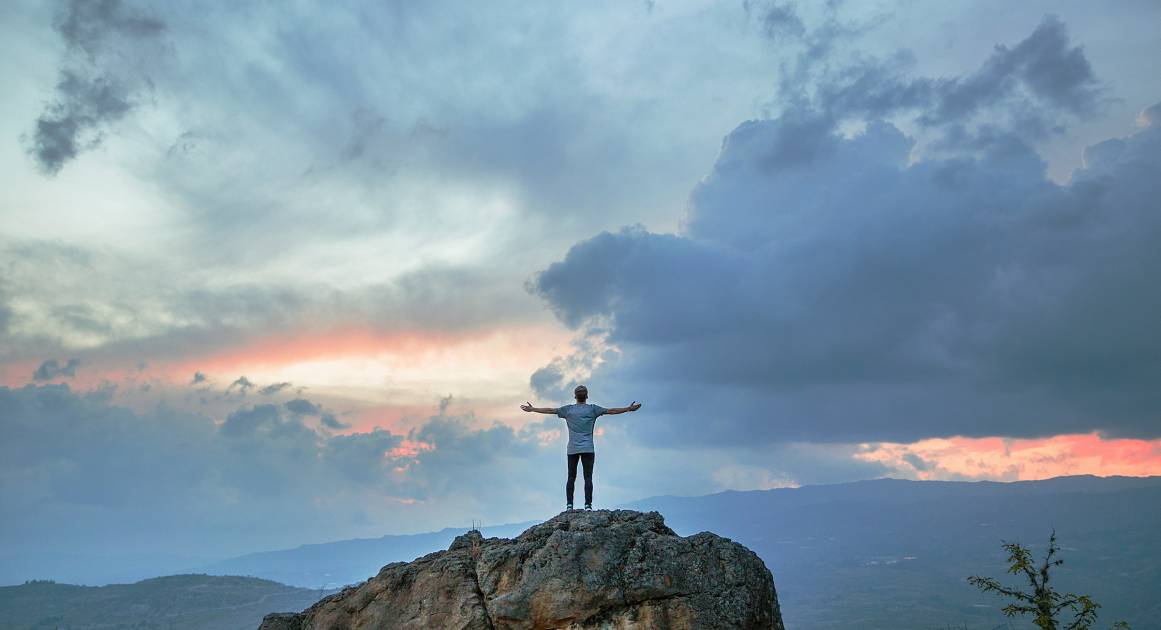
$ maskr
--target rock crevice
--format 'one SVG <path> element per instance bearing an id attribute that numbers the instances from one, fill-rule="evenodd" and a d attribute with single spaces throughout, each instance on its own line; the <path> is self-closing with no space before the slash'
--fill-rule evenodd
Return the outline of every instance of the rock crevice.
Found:
<path id="1" fill-rule="evenodd" d="M 494 626 L 491 622 L 491 615 L 488 610 L 487 599 L 480 587 L 479 580 L 479 574 L 478 557 L 481 548 L 482 534 L 474 530 L 464 536 L 470 537 L 469 554 L 472 560 L 471 567 L 471 573 L 476 595 L 485 614 L 484 621 L 488 624 L 484 627 L 488 630 L 495 630 Z"/>
<path id="2" fill-rule="evenodd" d="M 459 628 L 464 630 L 631 629 L 783 629 L 772 575 L 758 556 L 742 545 L 707 532 L 683 538 L 671 530 L 658 512 L 643 513 L 629 510 L 600 510 L 589 512 L 566 512 L 527 530 L 514 539 L 484 538 L 475 530 L 456 538 L 447 551 L 434 552 L 409 563 L 389 563 L 375 577 L 325 598 L 301 613 L 280 613 L 267 616 L 259 630 L 298 630 Z"/>

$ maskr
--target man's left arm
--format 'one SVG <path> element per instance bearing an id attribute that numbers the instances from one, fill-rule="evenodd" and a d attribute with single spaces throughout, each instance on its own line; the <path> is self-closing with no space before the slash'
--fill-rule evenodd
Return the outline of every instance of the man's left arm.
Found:
<path id="1" fill-rule="evenodd" d="M 615 415 L 638 410 L 641 406 L 641 404 L 635 401 L 626 407 L 616 408 L 610 408 L 606 410 L 605 415 Z"/>

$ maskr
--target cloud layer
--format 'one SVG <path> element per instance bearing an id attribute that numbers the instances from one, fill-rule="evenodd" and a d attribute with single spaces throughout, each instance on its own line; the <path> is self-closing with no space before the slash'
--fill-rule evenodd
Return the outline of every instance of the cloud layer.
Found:
<path id="1" fill-rule="evenodd" d="M 227 554 L 342 537 L 439 526 L 453 504 L 465 523 L 470 518 L 498 521 L 543 502 L 542 492 L 557 496 L 557 484 L 528 484 L 529 474 L 558 453 L 541 442 L 539 423 L 518 431 L 502 424 L 487 425 L 471 415 L 447 415 L 446 406 L 410 433 L 395 433 L 381 429 L 344 435 L 333 432 L 343 425 L 318 404 L 302 398 L 281 403 L 240 404 L 222 418 L 179 410 L 164 404 L 140 413 L 110 402 L 97 391 L 77 392 L 61 384 L 0 389 L 0 477 L 4 482 L 3 552 L 46 550 L 69 551 L 100 547 L 110 553 L 184 548 L 188 552 Z"/>
<path id="2" fill-rule="evenodd" d="M 692 191 L 681 234 L 652 233 L 637 224 L 575 243 L 564 259 L 537 273 L 530 286 L 567 326 L 577 328 L 596 318 L 608 321 L 607 338 L 623 355 L 591 378 L 627 396 L 655 401 L 665 415 L 634 426 L 639 440 L 687 445 L 701 441 L 738 445 L 790 441 L 907 441 L 940 436 L 1039 436 L 1095 430 L 1135 437 L 1159 437 L 1161 337 L 1149 314 L 1161 307 L 1161 291 L 1151 279 L 1160 273 L 1161 129 L 1147 113 L 1140 131 L 1089 147 L 1085 164 L 1065 186 L 1053 183 L 1017 119 L 989 117 L 987 124 L 961 124 L 1021 88 L 1036 102 L 1032 114 L 1046 121 L 1061 112 L 1084 116 L 1096 106 L 1093 78 L 1081 51 L 1067 42 L 1061 22 L 1050 18 L 1012 49 L 1000 45 L 978 73 L 963 78 L 901 81 L 882 75 L 873 62 L 840 72 L 841 88 L 824 79 L 817 100 L 794 104 L 776 118 L 744 122 L 728 135 L 712 172 Z M 886 114 L 939 127 L 941 141 L 926 154 Z M 852 137 L 841 133 L 840 124 L 854 120 L 866 126 Z M 533 379 L 543 388 L 546 372 Z"/>

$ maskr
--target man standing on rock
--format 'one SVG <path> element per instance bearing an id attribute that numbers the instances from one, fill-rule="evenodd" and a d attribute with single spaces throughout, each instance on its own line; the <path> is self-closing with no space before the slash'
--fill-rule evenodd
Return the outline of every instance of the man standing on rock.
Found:
<path id="1" fill-rule="evenodd" d="M 565 420 L 569 431 L 569 439 L 567 449 L 568 475 L 566 485 L 566 510 L 573 510 L 574 490 L 578 459 L 583 465 L 585 500 L 584 510 L 591 510 L 593 488 L 592 477 L 595 455 L 593 439 L 593 429 L 597 417 L 608 414 L 618 414 L 638 410 L 642 405 L 634 401 L 627 407 L 607 409 L 598 405 L 586 403 L 588 391 L 584 385 L 579 385 L 573 390 L 577 403 L 557 408 L 537 408 L 532 406 L 530 402 L 520 406 L 523 411 L 557 415 Z"/>

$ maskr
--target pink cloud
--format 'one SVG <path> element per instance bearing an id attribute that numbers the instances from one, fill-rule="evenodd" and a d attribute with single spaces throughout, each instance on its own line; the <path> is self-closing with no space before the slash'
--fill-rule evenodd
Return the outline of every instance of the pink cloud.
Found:
<path id="1" fill-rule="evenodd" d="M 1036 439 L 1020 439 L 997 437 L 977 438 L 957 437 L 921 440 L 913 443 L 867 443 L 856 457 L 866 461 L 878 462 L 919 479 L 988 479 L 1009 481 L 1038 479 L 1077 474 L 1142 476 L 1161 475 L 1161 440 L 1121 439 L 1106 438 L 1095 432 L 1088 434 L 1068 434 Z"/>
<path id="2" fill-rule="evenodd" d="M 385 453 L 384 456 L 393 459 L 406 457 L 411 458 L 418 456 L 421 452 L 434 450 L 436 445 L 416 440 L 415 441 L 404 439 L 398 446 Z"/>

